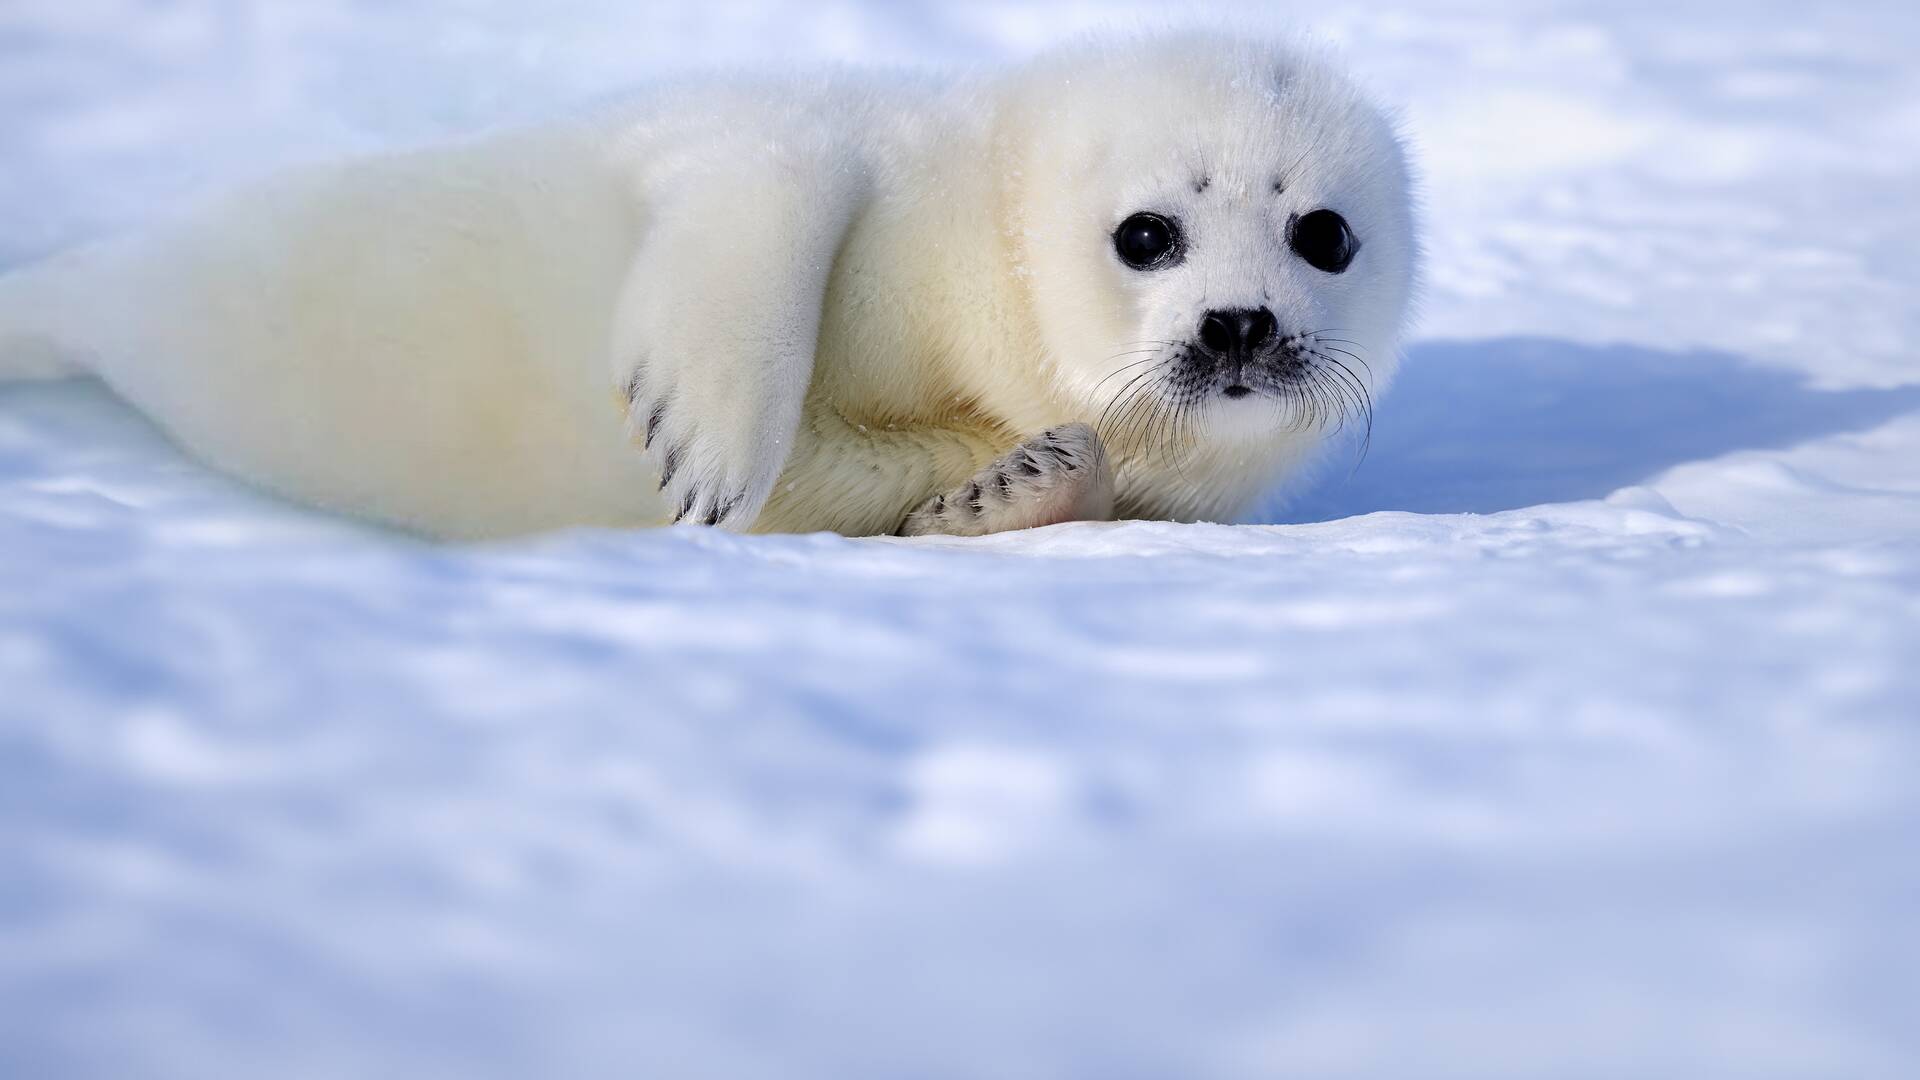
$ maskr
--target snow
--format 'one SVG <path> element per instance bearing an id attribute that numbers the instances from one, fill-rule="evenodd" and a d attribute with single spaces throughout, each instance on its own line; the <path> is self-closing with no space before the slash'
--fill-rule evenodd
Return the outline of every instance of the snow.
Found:
<path id="1" fill-rule="evenodd" d="M 1901 1077 L 1914 1071 L 1920 672 L 1920 203 L 1909 191 L 1920 159 L 1920 10 L 1893 4 L 1441 3 L 1216 7 L 1244 23 L 1306 25 L 1401 108 L 1424 170 L 1430 282 L 1423 325 L 1364 457 L 1345 447 L 1316 484 L 1254 525 L 1080 524 L 971 541 L 577 532 L 508 545 L 434 546 L 272 502 L 185 460 L 130 411 L 87 384 L 0 387 L 0 1076 L 1323 1077 Z M 945 64 L 1011 59 L 1081 29 L 1163 22 L 1151 5 L 699 5 L 18 0 L 0 10 L 0 263 L 122 228 L 269 166 L 531 115 L 669 71 L 829 60 Z"/>

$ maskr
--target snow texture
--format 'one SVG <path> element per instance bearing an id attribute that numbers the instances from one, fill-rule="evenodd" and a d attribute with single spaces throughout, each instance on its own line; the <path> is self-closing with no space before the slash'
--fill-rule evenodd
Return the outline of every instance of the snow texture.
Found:
<path id="1" fill-rule="evenodd" d="M 1919 8 L 1904 3 L 1445 2 L 1218 6 L 1208 21 L 1310 29 L 1401 110 L 1422 162 L 1431 283 L 1422 327 L 1363 464 L 1344 448 L 1317 484 L 1255 525 L 1082 524 L 961 542 L 584 531 L 513 544 L 436 547 L 274 503 L 194 465 L 93 385 L 0 388 L 0 1076 L 107 1077 L 1908 1077 L 1920 1070 L 1920 858 L 1920 391 Z M 1012 59 L 1080 30 L 1164 21 L 1149 4 L 706 3 L 12 0 L 0 8 L 0 264 L 124 228 L 273 165 L 523 118 L 683 69 L 816 62 L 951 64 Z"/>

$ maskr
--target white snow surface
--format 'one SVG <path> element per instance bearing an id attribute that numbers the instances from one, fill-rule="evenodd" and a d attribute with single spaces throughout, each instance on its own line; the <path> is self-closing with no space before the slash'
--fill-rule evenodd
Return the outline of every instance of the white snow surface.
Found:
<path id="1" fill-rule="evenodd" d="M 1371 1 L 1193 9 L 1172 20 L 1302 29 L 1333 44 L 1404 118 L 1422 170 L 1429 259 L 1425 319 L 1363 463 L 1343 447 L 1318 483 L 1252 525 L 1077 524 L 975 541 L 587 531 L 488 546 L 436 546 L 285 506 L 202 469 L 90 383 L 0 387 L 0 1077 L 1208 1078 L 1213 1077 L 1909 1077 L 1920 1073 L 1920 791 L 1920 303 L 1920 10 L 1909 4 Z M 0 265 L 126 227 L 277 164 L 518 120 L 685 69 L 827 62 L 946 65 L 1006 61 L 1083 30 L 1164 23 L 1151 4 L 736 3 L 11 0 L 0 8 Z"/>

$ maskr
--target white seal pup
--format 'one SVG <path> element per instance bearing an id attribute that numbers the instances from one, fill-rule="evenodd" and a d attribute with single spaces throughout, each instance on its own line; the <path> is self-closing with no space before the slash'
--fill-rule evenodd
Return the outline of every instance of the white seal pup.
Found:
<path id="1" fill-rule="evenodd" d="M 1077 45 L 1008 71 L 936 84 L 841 75 L 680 85 L 598 114 L 460 143 L 294 172 L 218 202 L 177 225 L 0 279 L 0 373 L 16 377 L 95 373 L 203 459 L 288 496 L 444 537 L 486 537 L 573 525 L 647 526 L 682 520 L 757 531 L 978 533 L 1083 518 L 1231 519 L 1368 405 L 1392 370 L 1416 275 L 1408 168 L 1391 123 L 1324 59 L 1285 46 L 1192 34 Z"/>

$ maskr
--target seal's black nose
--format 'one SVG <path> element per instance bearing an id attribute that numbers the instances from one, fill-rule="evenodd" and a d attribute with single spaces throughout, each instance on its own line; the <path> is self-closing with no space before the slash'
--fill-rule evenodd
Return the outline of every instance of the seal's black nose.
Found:
<path id="1" fill-rule="evenodd" d="M 1258 351 L 1277 331 L 1277 320 L 1268 309 L 1263 307 L 1255 309 L 1234 309 L 1209 311 L 1200 323 L 1199 337 L 1202 345 L 1216 354 L 1246 356 Z"/>

